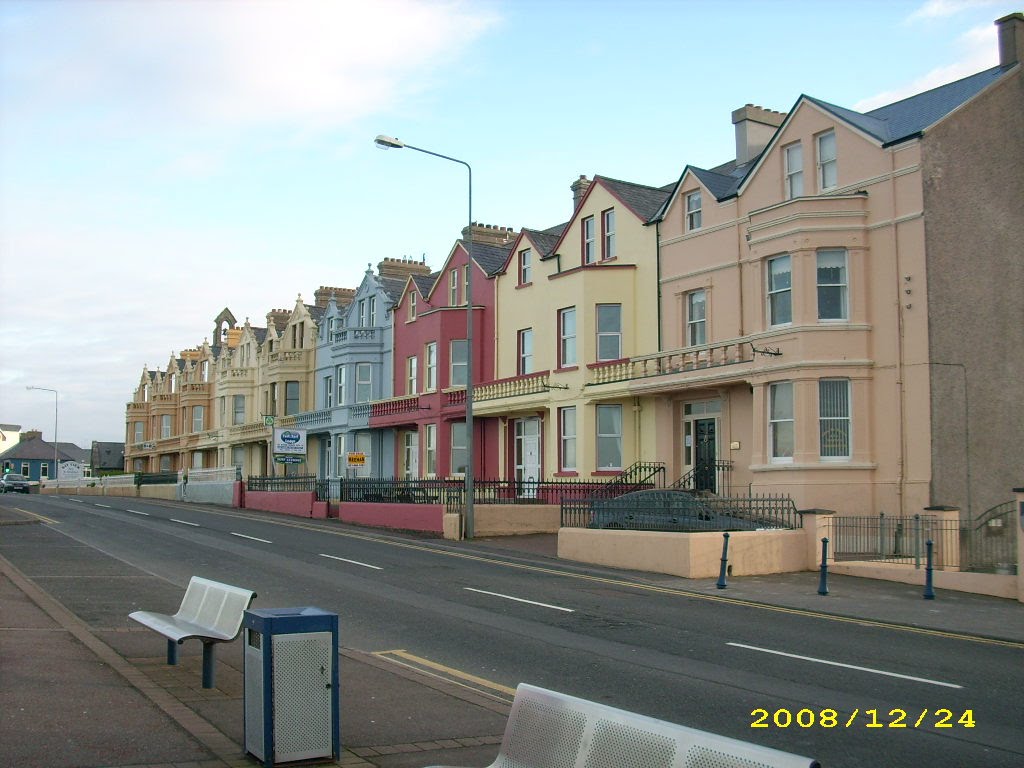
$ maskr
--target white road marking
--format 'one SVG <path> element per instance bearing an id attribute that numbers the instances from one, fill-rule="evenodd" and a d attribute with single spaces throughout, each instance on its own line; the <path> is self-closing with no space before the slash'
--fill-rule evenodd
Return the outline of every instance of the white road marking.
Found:
<path id="1" fill-rule="evenodd" d="M 75 503 L 83 503 L 82 500 L 72 498 L 68 500 L 71 501 Z"/>
<path id="2" fill-rule="evenodd" d="M 196 523 L 182 520 L 178 519 L 171 518 L 170 521 L 190 526 L 196 527 L 200 527 L 200 525 Z"/>
<path id="3" fill-rule="evenodd" d="M 860 671 L 949 688 L 962 689 L 960 685 L 918 677 L 911 676 L 865 667 L 847 664 L 828 660 L 805 656 L 769 649 L 737 643 L 729 642 L 727 645 L 801 660 Z"/>
<path id="4" fill-rule="evenodd" d="M 269 544 L 273 543 L 272 541 L 243 534 L 234 532 L 230 532 L 230 535 Z"/>
<path id="5" fill-rule="evenodd" d="M 126 509 L 126 511 L 137 515 L 146 516 L 150 516 L 150 514 L 145 512 L 130 509 Z"/>
<path id="6" fill-rule="evenodd" d="M 525 603 L 561 611 L 566 612 L 575 612 L 573 609 L 552 605 L 511 596 L 493 592 L 466 587 L 465 590 L 498 597 L 518 602 Z"/>
<path id="7" fill-rule="evenodd" d="M 341 561 L 376 570 L 383 570 L 383 568 L 378 566 L 373 565 L 332 555 L 321 553 L 320 556 L 331 559 Z"/>
<path id="8" fill-rule="evenodd" d="M 109 505 L 108 505 L 96 503 L 95 506 L 108 509 L 113 508 Z"/>

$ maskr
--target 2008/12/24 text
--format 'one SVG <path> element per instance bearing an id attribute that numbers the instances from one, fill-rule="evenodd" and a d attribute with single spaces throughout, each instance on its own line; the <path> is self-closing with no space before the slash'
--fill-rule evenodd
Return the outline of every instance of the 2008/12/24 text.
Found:
<path id="1" fill-rule="evenodd" d="M 807 708 L 794 711 L 783 708 L 772 711 L 762 708 L 751 710 L 751 728 L 844 728 L 858 727 L 873 728 L 975 728 L 973 710 L 968 709 L 959 714 L 952 710 L 943 708 L 932 710 L 927 709 L 910 711 L 896 708 L 887 711 L 875 709 L 855 710 L 848 716 L 833 709 L 814 710 Z"/>

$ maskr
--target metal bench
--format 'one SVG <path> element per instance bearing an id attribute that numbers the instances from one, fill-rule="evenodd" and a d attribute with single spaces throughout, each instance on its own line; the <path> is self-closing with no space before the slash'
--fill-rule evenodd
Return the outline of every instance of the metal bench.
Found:
<path id="1" fill-rule="evenodd" d="M 497 758 L 488 768 L 665 768 L 819 768 L 820 764 L 812 759 L 670 723 L 529 685 L 519 684 Z"/>
<path id="2" fill-rule="evenodd" d="M 174 666 L 177 662 L 177 647 L 187 639 L 200 639 L 203 644 L 202 688 L 214 688 L 214 643 L 233 641 L 239 635 L 244 613 L 257 595 L 253 591 L 193 576 L 190 581 L 177 613 L 173 615 L 144 611 L 137 611 L 129 614 L 129 618 L 167 637 L 167 663 Z"/>

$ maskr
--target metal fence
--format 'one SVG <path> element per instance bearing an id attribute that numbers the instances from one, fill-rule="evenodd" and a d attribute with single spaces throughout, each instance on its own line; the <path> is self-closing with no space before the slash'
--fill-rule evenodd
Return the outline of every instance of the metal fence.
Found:
<path id="1" fill-rule="evenodd" d="M 967 570 L 979 572 L 988 572 L 1004 574 L 1016 574 L 1019 568 L 1017 540 L 1020 534 L 1015 515 L 1016 502 L 1010 501 L 994 507 L 981 514 L 973 521 L 962 523 L 961 534 L 961 554 Z"/>
<path id="2" fill-rule="evenodd" d="M 594 527 L 639 530 L 707 531 L 730 530 L 795 529 L 802 528 L 802 519 L 792 499 L 785 495 L 757 495 L 730 497 L 704 496 L 676 489 L 649 494 L 639 494 L 635 497 L 625 496 L 613 499 L 599 498 L 564 500 L 561 505 L 561 526 L 566 527 Z"/>
<path id="3" fill-rule="evenodd" d="M 290 476 L 250 476 L 247 481 L 248 489 L 254 491 L 301 491 L 316 492 L 318 501 L 394 503 L 413 504 L 441 504 L 456 512 L 465 506 L 466 488 L 464 478 L 407 479 L 363 477 L 322 479 L 314 475 Z M 559 505 L 566 501 L 614 497 L 631 491 L 655 488 L 655 480 L 623 483 L 620 479 L 612 482 L 578 480 L 569 478 L 556 478 L 547 480 L 474 479 L 474 504 L 534 504 Z"/>
<path id="4" fill-rule="evenodd" d="M 955 520 L 942 520 L 933 515 L 915 515 L 911 517 L 887 516 L 884 512 L 875 517 L 845 516 L 831 517 L 827 524 L 833 559 L 837 561 L 866 561 L 911 564 L 918 568 L 925 564 L 927 553 L 926 544 L 930 539 L 933 543 L 933 568 L 961 568 L 960 523 Z"/>
<path id="5" fill-rule="evenodd" d="M 173 471 L 168 472 L 148 473 L 135 473 L 135 483 L 137 486 L 150 485 L 175 484 L 179 482 L 181 477 L 179 472 Z"/>

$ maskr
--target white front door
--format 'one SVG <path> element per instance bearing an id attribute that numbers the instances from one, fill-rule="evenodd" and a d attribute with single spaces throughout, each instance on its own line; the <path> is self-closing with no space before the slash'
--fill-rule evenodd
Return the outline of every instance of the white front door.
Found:
<path id="1" fill-rule="evenodd" d="M 414 431 L 407 431 L 404 436 L 404 475 L 406 479 L 415 479 L 419 478 L 419 461 L 418 438 L 418 432 Z"/>
<path id="2" fill-rule="evenodd" d="M 516 479 L 522 483 L 520 491 L 520 495 L 524 497 L 535 497 L 537 484 L 540 478 L 541 465 L 540 446 L 540 420 L 537 416 L 529 418 L 516 420 L 515 425 L 515 456 L 516 460 L 515 473 Z"/>

